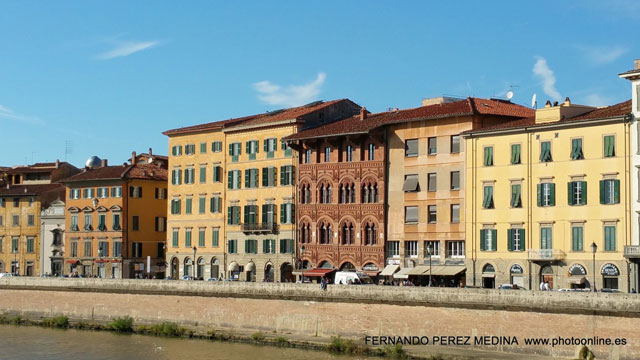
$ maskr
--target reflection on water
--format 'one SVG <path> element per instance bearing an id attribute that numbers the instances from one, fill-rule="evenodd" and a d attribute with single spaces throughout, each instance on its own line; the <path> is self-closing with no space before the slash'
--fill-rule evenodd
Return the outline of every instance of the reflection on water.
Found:
<path id="1" fill-rule="evenodd" d="M 201 359 L 228 360 L 245 360 L 262 359 L 266 360 L 293 359 L 316 360 L 337 359 L 350 360 L 355 358 L 331 355 L 327 353 L 295 349 L 281 349 L 276 347 L 229 343 L 201 340 L 179 339 L 137 335 L 124 335 L 107 332 L 100 332 L 77 330 L 65 330 L 23 326 L 0 325 L 0 360 L 91 360 L 134 359 L 138 360 Z"/>

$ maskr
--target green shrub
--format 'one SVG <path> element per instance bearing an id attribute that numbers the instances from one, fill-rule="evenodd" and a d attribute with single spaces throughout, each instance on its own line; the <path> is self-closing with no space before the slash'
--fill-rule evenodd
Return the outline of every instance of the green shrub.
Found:
<path id="1" fill-rule="evenodd" d="M 407 354 L 405 350 L 403 349 L 401 344 L 397 344 L 393 345 L 388 345 L 383 348 L 383 352 L 385 357 L 392 359 L 396 359 L 400 360 L 405 359 L 407 358 Z M 435 360 L 437 359 L 432 359 Z"/>
<path id="2" fill-rule="evenodd" d="M 360 355 L 370 353 L 369 349 L 363 344 L 358 344 L 350 339 L 344 339 L 339 336 L 331 336 L 331 342 L 328 347 L 328 350 L 333 353 L 338 354 Z"/>
<path id="3" fill-rule="evenodd" d="M 159 336 L 174 337 L 179 337 L 185 335 L 186 329 L 177 325 L 176 323 L 168 322 L 162 322 L 164 323 L 154 325 L 147 327 L 147 332 L 151 333 L 151 334 Z"/>
<path id="4" fill-rule="evenodd" d="M 582 346 L 578 353 L 578 359 L 581 360 L 591 360 L 595 359 L 595 354 L 586 346 Z"/>
<path id="5" fill-rule="evenodd" d="M 8 320 L 9 324 L 18 325 L 22 323 L 23 319 L 18 315 L 15 315 L 17 316 L 11 318 Z"/>
<path id="6" fill-rule="evenodd" d="M 251 335 L 251 339 L 257 342 L 259 342 L 264 341 L 265 337 L 263 333 L 261 332 L 257 332 Z"/>
<path id="7" fill-rule="evenodd" d="M 129 333 L 133 331 L 133 319 L 129 316 L 124 316 L 126 317 L 117 318 L 110 323 L 109 326 L 111 329 L 117 332 L 124 333 Z"/>
<path id="8" fill-rule="evenodd" d="M 275 340 L 276 345 L 280 347 L 285 347 L 289 345 L 289 341 L 284 337 L 282 336 L 278 336 L 280 337 L 276 337 Z"/>
<path id="9" fill-rule="evenodd" d="M 68 328 L 69 326 L 69 321 L 68 317 L 63 315 L 64 316 L 59 316 L 52 318 L 48 318 L 43 320 L 43 325 L 48 327 L 57 328 Z"/>

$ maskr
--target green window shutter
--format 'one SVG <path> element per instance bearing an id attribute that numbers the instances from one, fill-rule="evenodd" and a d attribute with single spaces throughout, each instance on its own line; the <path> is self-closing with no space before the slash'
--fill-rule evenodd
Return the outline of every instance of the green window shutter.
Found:
<path id="1" fill-rule="evenodd" d="M 280 239 L 280 253 L 284 254 L 285 252 L 286 254 L 286 240 L 284 239 Z"/>
<path id="2" fill-rule="evenodd" d="M 221 166 L 217 166 L 216 169 L 216 179 L 217 177 L 216 181 L 221 181 L 222 175 L 222 170 Z"/>
<path id="3" fill-rule="evenodd" d="M 247 154 L 251 154 L 251 141 L 247 141 L 246 144 L 246 152 Z"/>
<path id="4" fill-rule="evenodd" d="M 268 186 L 268 168 L 262 168 L 262 186 L 264 187 Z"/>
<path id="5" fill-rule="evenodd" d="M 214 211 L 215 207 L 215 199 L 216 198 L 212 197 L 210 199 L 210 212 L 212 213 L 216 212 Z"/>
<path id="6" fill-rule="evenodd" d="M 600 204 L 605 204 L 605 180 L 600 180 L 599 184 L 600 192 Z"/>
<path id="7" fill-rule="evenodd" d="M 511 164 L 516 164 L 516 149 L 517 145 L 512 145 L 511 148 Z"/>
<path id="8" fill-rule="evenodd" d="M 262 206 L 262 223 L 267 223 L 267 213 L 269 208 L 267 207 L 270 205 L 264 204 Z"/>
<path id="9" fill-rule="evenodd" d="M 240 206 L 235 206 L 234 209 L 234 222 L 235 224 L 239 224 L 240 222 Z"/>
<path id="10" fill-rule="evenodd" d="M 537 184 L 537 204 L 540 208 L 542 205 L 542 184 Z"/>
<path id="11" fill-rule="evenodd" d="M 206 167 L 200 167 L 200 183 L 205 183 L 206 181 Z"/>
<path id="12" fill-rule="evenodd" d="M 285 175 L 286 171 L 285 172 L 286 166 L 281 166 L 280 169 L 280 184 L 282 185 L 286 185 Z"/>
<path id="13" fill-rule="evenodd" d="M 549 184 L 550 190 L 550 201 L 549 206 L 555 206 L 555 183 L 551 183 Z"/>
<path id="14" fill-rule="evenodd" d="M 263 240 L 263 250 L 262 252 L 266 254 L 267 252 L 268 246 L 267 244 L 269 243 L 266 243 L 270 240 Z"/>
<path id="15" fill-rule="evenodd" d="M 488 231 L 491 231 L 492 235 L 492 251 L 497 251 L 497 230 L 495 229 L 491 229 Z"/>
<path id="16" fill-rule="evenodd" d="M 177 183 L 179 186 L 182 182 L 182 172 L 179 170 L 177 170 L 178 179 Z"/>
<path id="17" fill-rule="evenodd" d="M 250 169 L 246 169 L 245 172 L 245 188 L 249 188 L 251 187 L 250 180 Z"/>
<path id="18" fill-rule="evenodd" d="M 513 249 L 514 229 L 509 228 L 507 232 L 508 240 L 508 251 L 513 251 Z"/>
<path id="19" fill-rule="evenodd" d="M 521 185 L 517 185 L 516 194 L 517 192 L 516 199 L 516 206 L 518 207 L 522 207 L 521 192 Z"/>
<path id="20" fill-rule="evenodd" d="M 480 247 L 481 251 L 486 251 L 486 233 L 487 229 L 481 229 L 480 232 Z"/>
<path id="21" fill-rule="evenodd" d="M 241 188 L 241 182 L 242 174 L 240 170 L 236 170 L 237 177 L 236 182 L 236 188 L 239 189 Z"/>
<path id="22" fill-rule="evenodd" d="M 617 180 L 613 180 L 614 192 L 614 197 L 613 202 L 617 204 L 620 203 L 620 180 L 616 179 Z"/>
<path id="23" fill-rule="evenodd" d="M 252 182 L 253 186 L 257 188 L 258 186 L 258 169 L 252 169 Z"/>
<path id="24" fill-rule="evenodd" d="M 233 224 L 233 207 L 231 206 L 228 207 L 227 220 L 227 224 Z"/>
<path id="25" fill-rule="evenodd" d="M 234 144 L 229 144 L 229 155 L 232 156 L 234 155 Z"/>
<path id="26" fill-rule="evenodd" d="M 248 224 L 250 220 L 249 219 L 249 211 L 250 207 L 249 205 L 245 205 L 244 208 L 244 223 L 247 224 Z"/>
<path id="27" fill-rule="evenodd" d="M 271 168 L 272 175 L 271 176 L 272 180 L 272 184 L 273 186 L 277 186 L 277 169 L 278 168 L 275 167 Z"/>
<path id="28" fill-rule="evenodd" d="M 288 252 L 293 254 L 294 252 L 294 241 L 293 239 L 289 239 L 288 242 Z"/>
<path id="29" fill-rule="evenodd" d="M 582 205 L 586 205 L 587 203 L 587 182 L 585 181 L 580 181 L 578 183 L 580 187 L 582 195 L 581 194 L 580 204 Z"/>
<path id="30" fill-rule="evenodd" d="M 285 204 L 281 204 L 280 207 L 280 223 L 284 224 L 285 222 L 286 224 L 285 217 Z"/>
<path id="31" fill-rule="evenodd" d="M 228 189 L 232 189 L 234 184 L 233 181 L 233 171 L 229 171 L 228 174 Z"/>
<path id="32" fill-rule="evenodd" d="M 575 204 L 574 200 L 574 195 L 576 186 L 576 182 L 568 182 L 568 205 L 573 205 Z"/>
<path id="33" fill-rule="evenodd" d="M 217 209 L 216 207 L 217 212 L 221 212 L 222 204 L 222 200 L 219 196 L 217 199 Z"/>
<path id="34" fill-rule="evenodd" d="M 526 249 L 526 237 L 525 233 L 526 233 L 525 229 L 520 229 L 520 247 L 521 251 L 527 250 Z"/>

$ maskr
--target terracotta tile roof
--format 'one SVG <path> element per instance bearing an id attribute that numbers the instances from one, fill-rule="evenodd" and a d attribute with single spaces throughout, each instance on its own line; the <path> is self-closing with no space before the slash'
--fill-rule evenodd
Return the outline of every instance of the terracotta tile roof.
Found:
<path id="1" fill-rule="evenodd" d="M 155 180 L 166 181 L 168 170 L 161 167 L 151 164 L 136 164 L 127 172 L 125 177 L 128 179 L 140 179 Z"/>
<path id="2" fill-rule="evenodd" d="M 74 169 L 76 167 L 67 162 L 60 162 L 58 168 L 56 168 L 56 163 L 54 162 L 52 163 L 36 163 L 31 165 L 23 166 L 18 166 L 7 170 L 7 174 L 18 174 L 27 172 L 30 173 L 35 173 L 50 172 L 64 166 L 68 166 Z"/>
<path id="3" fill-rule="evenodd" d="M 359 115 L 319 127 L 301 131 L 286 138 L 288 140 L 314 138 L 332 135 L 366 133 L 375 128 L 385 125 L 414 121 L 444 118 L 458 116 L 465 116 L 477 114 L 484 115 L 494 115 L 518 118 L 525 116 L 530 116 L 534 114 L 533 110 L 520 105 L 498 100 L 492 100 L 477 98 L 468 98 L 454 102 L 437 104 L 408 109 L 371 114 L 361 121 Z"/>
<path id="4" fill-rule="evenodd" d="M 612 117 L 622 116 L 626 115 L 631 114 L 632 110 L 632 101 L 630 98 L 629 100 L 613 105 L 602 108 L 599 108 L 585 114 L 567 120 L 572 121 L 590 119 L 600 119 Z"/>
<path id="5" fill-rule="evenodd" d="M 165 131 L 163 134 L 168 136 L 210 130 L 221 129 L 239 125 L 247 126 L 264 124 L 284 120 L 292 120 L 297 119 L 302 116 L 342 101 L 351 101 L 347 99 L 341 99 L 325 102 L 320 101 L 297 107 L 272 111 L 266 113 L 258 114 L 237 118 L 196 125 L 179 128 Z"/>
<path id="6" fill-rule="evenodd" d="M 5 186 L 0 189 L 0 196 L 36 196 L 42 193 L 58 189 L 62 189 L 64 192 L 64 185 L 56 183 L 51 184 L 46 184 L 24 185 L 13 185 L 8 188 Z"/>
<path id="7" fill-rule="evenodd" d="M 134 165 L 129 165 L 109 166 L 92 169 L 87 169 L 62 181 L 64 183 L 82 181 L 103 180 L 126 179 L 142 179 L 167 181 L 167 170 L 153 164 L 136 164 Z"/>

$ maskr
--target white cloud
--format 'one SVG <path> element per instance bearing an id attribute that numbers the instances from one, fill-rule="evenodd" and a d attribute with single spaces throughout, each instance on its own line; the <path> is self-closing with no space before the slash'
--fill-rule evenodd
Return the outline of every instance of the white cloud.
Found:
<path id="1" fill-rule="evenodd" d="M 320 71 L 314 81 L 301 85 L 289 85 L 282 87 L 269 81 L 261 81 L 253 84 L 253 88 L 258 92 L 258 99 L 264 103 L 272 105 L 281 105 L 290 107 L 302 105 L 310 102 L 316 100 L 326 79 L 326 74 Z"/>
<path id="2" fill-rule="evenodd" d="M 95 58 L 99 60 L 107 60 L 119 57 L 129 56 L 129 55 L 161 45 L 161 41 L 157 40 L 149 41 L 136 42 L 132 41 L 123 41 L 114 40 L 110 41 L 116 46 L 113 49 L 98 55 Z"/>
<path id="3" fill-rule="evenodd" d="M 0 105 L 0 120 L 6 120 L 15 121 L 23 123 L 39 125 L 42 125 L 43 123 L 38 117 L 21 114 L 17 113 L 10 109 L 4 106 Z"/>
<path id="4" fill-rule="evenodd" d="M 591 94 L 590 94 L 585 97 L 585 105 L 588 105 L 597 107 L 606 106 L 611 104 L 611 99 L 608 97 L 595 93 Z"/>
<path id="5" fill-rule="evenodd" d="M 602 65 L 614 62 L 629 51 L 628 48 L 620 45 L 606 46 L 586 46 L 578 45 L 577 48 L 583 52 L 585 57 L 587 61 L 593 65 Z"/>
<path id="6" fill-rule="evenodd" d="M 556 78 L 555 77 L 552 70 L 548 66 L 545 58 L 541 57 L 537 57 L 537 60 L 533 68 L 533 73 L 542 81 L 543 89 L 544 93 L 549 96 L 554 100 L 561 100 L 561 96 L 555 87 Z"/>

